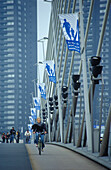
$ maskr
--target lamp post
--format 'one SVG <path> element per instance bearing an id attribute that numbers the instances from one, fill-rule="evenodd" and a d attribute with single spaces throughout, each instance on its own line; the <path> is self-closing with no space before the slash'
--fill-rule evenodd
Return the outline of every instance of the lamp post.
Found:
<path id="1" fill-rule="evenodd" d="M 36 82 L 34 82 L 38 79 L 35 79 L 31 81 L 34 83 L 34 87 L 35 97 L 37 96 L 36 89 Z"/>
<path id="2" fill-rule="evenodd" d="M 37 41 L 37 42 L 41 42 L 42 43 L 43 53 L 43 62 L 45 59 L 45 53 L 44 44 L 44 40 L 48 40 L 48 38 L 47 37 L 43 37 L 43 38 Z"/>
<path id="3" fill-rule="evenodd" d="M 56 70 L 56 74 L 57 88 L 58 101 L 59 107 L 59 113 L 60 127 L 61 142 L 62 144 L 63 142 L 63 114 L 61 108 L 61 99 L 60 94 L 59 79 L 58 73 L 57 62 L 57 58 L 56 43 L 56 38 L 55 31 L 54 31 L 53 30 L 53 34 L 54 40 L 54 52 L 55 60 Z M 44 0 L 44 2 L 50 2 L 51 4 L 55 1 L 51 0 Z M 52 27 L 54 28 L 52 29 L 54 30 L 55 27 L 54 25 L 54 21 Z M 54 20 L 54 17 L 52 12 L 52 20 Z M 53 5 L 50 7 L 52 7 L 51 11 L 53 11 Z"/>

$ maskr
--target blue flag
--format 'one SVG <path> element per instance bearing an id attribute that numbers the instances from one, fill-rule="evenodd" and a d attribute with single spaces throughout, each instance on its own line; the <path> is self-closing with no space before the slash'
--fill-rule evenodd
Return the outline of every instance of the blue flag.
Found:
<path id="1" fill-rule="evenodd" d="M 64 35 L 66 40 L 67 45 L 69 50 L 74 51 L 76 51 L 80 53 L 80 44 L 79 29 L 79 24 L 78 17 L 78 13 L 74 13 L 76 14 L 60 14 L 59 17 L 61 22 L 61 26 L 63 30 Z"/>
<path id="2" fill-rule="evenodd" d="M 46 90 L 45 83 L 41 83 L 38 85 L 41 95 L 41 97 L 45 99 L 46 101 Z"/>
<path id="3" fill-rule="evenodd" d="M 36 109 L 37 108 L 31 108 L 31 115 L 35 120 L 37 118 Z"/>
<path id="4" fill-rule="evenodd" d="M 45 63 L 45 67 L 47 71 L 49 77 L 49 81 L 54 82 L 52 83 L 56 83 L 56 79 L 55 68 L 54 60 L 50 60 L 45 62 L 43 63 Z"/>
<path id="5" fill-rule="evenodd" d="M 33 99 L 34 105 L 36 109 L 36 110 L 40 110 L 40 99 L 38 97 L 34 97 Z"/>
<path id="6" fill-rule="evenodd" d="M 29 120 L 31 124 L 34 124 L 34 120 L 32 116 L 29 116 Z"/>

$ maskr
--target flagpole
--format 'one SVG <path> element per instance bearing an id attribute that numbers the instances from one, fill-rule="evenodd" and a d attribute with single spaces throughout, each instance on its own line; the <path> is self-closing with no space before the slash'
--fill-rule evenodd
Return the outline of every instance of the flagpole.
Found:
<path id="1" fill-rule="evenodd" d="M 81 37 L 80 35 L 81 43 L 81 57 L 83 69 L 83 80 L 84 94 L 84 98 L 85 110 L 86 126 L 87 136 L 88 150 L 92 150 L 92 142 L 91 127 L 91 119 L 89 107 L 88 92 L 87 77 L 86 62 L 84 42 L 84 31 L 83 20 L 82 5 L 82 0 L 79 0 L 80 20 L 80 33 Z"/>
<path id="2" fill-rule="evenodd" d="M 59 113 L 60 127 L 61 143 L 63 143 L 63 115 L 61 107 L 61 100 L 60 95 L 61 93 L 60 92 L 59 77 L 57 76 L 59 76 L 58 72 L 57 63 L 57 59 L 56 44 L 55 35 L 54 26 L 54 22 L 53 23 L 53 32 L 54 42 L 55 54 L 55 58 L 56 72 L 56 77 L 57 83 L 56 81 L 57 85 L 57 89 L 58 99 L 59 108 L 58 106 L 59 110 Z M 52 17 L 53 19 L 52 20 L 54 21 L 53 11 L 53 6 L 51 3 L 52 11 Z"/>

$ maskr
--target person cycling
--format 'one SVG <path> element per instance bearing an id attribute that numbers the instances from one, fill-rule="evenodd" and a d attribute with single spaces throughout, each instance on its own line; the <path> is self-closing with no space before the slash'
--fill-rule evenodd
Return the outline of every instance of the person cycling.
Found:
<path id="1" fill-rule="evenodd" d="M 41 133 L 42 149 L 42 152 L 44 147 L 45 147 L 44 142 L 44 135 L 46 132 L 46 127 L 44 123 L 42 123 L 40 117 L 37 118 L 37 124 L 36 122 L 33 126 L 32 124 L 33 133 L 36 133 L 36 139 L 35 142 L 37 147 L 38 145 L 38 133 Z"/>
<path id="2" fill-rule="evenodd" d="M 29 143 L 30 138 L 31 134 L 29 130 L 28 129 L 25 133 L 26 139 L 26 143 Z"/>

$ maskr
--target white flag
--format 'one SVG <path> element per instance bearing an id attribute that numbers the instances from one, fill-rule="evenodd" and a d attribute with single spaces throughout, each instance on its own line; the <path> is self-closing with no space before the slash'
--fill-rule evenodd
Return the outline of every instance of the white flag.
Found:
<path id="1" fill-rule="evenodd" d="M 40 91 L 41 95 L 41 97 L 45 99 L 46 101 L 46 90 L 45 83 L 39 83 L 38 87 Z"/>
<path id="2" fill-rule="evenodd" d="M 36 110 L 40 110 L 40 98 L 36 97 L 33 97 L 34 107 L 35 105 Z"/>
<path id="3" fill-rule="evenodd" d="M 68 44 L 68 49 L 74 51 L 76 51 L 80 53 L 80 45 L 79 30 L 79 24 L 78 17 L 78 13 L 73 13 L 75 14 L 59 14 L 59 17 L 61 22 L 61 26 L 63 30 L 64 35 L 66 40 L 67 46 Z"/>
<path id="4" fill-rule="evenodd" d="M 37 108 L 31 108 L 31 115 L 35 120 L 37 118 L 36 109 Z"/>
<path id="5" fill-rule="evenodd" d="M 49 77 L 49 81 L 52 81 L 50 82 L 56 83 L 56 79 L 55 68 L 54 60 L 48 60 L 50 61 L 46 61 L 44 62 L 45 66 L 46 69 Z"/>

